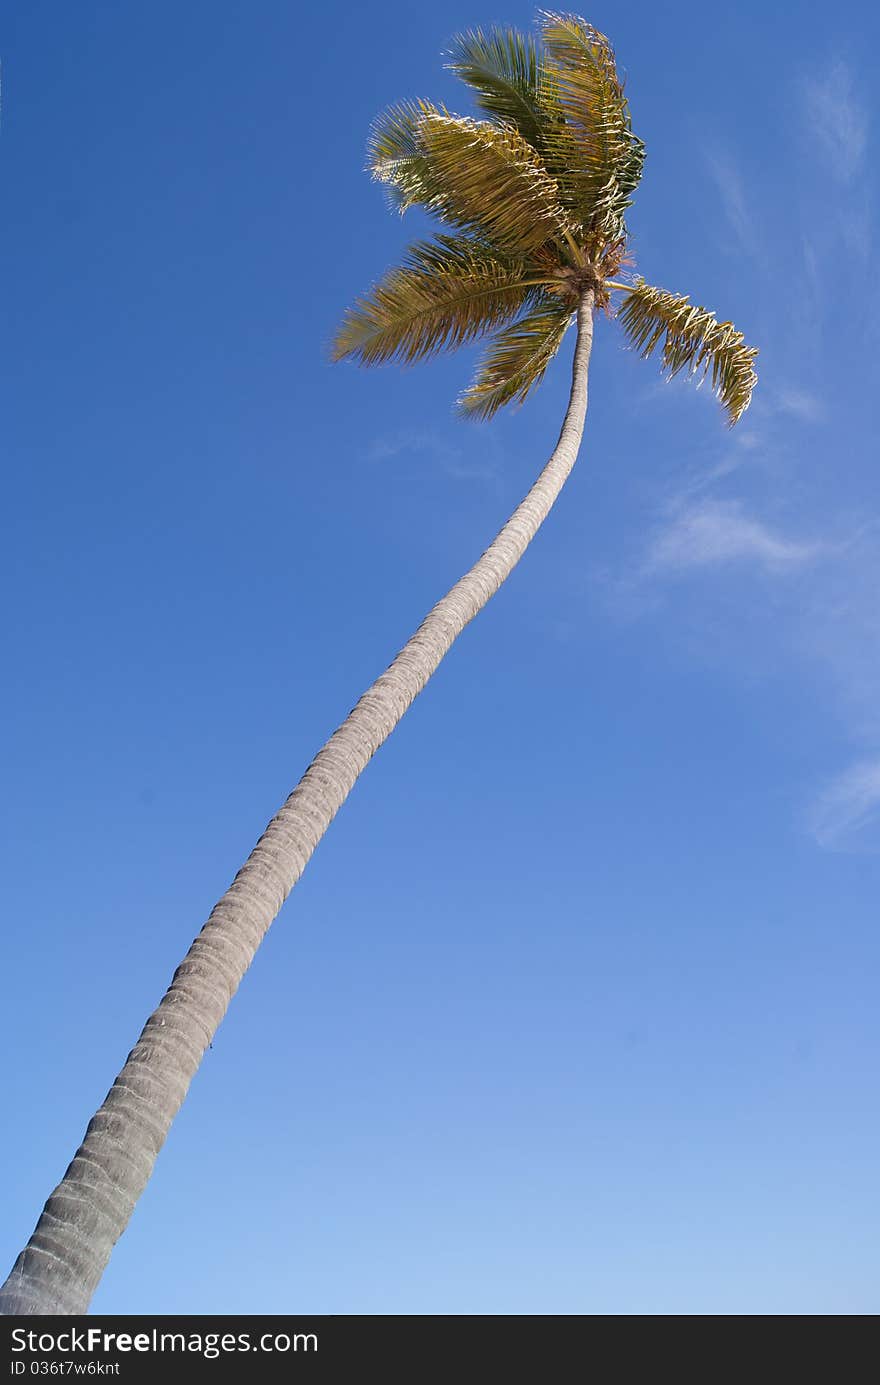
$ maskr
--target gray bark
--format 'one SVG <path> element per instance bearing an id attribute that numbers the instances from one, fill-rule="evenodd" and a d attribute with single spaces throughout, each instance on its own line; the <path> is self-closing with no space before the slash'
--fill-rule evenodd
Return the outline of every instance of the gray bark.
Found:
<path id="1" fill-rule="evenodd" d="M 536 483 L 480 559 L 433 608 L 421 626 L 322 748 L 216 906 L 175 973 L 168 991 L 149 1019 L 59 1185 L 50 1196 L 32 1236 L 0 1291 L 0 1314 L 85 1314 L 114 1246 L 126 1226 L 202 1058 L 264 936 L 332 820 L 375 751 L 386 740 L 465 626 L 479 613 L 514 568 L 551 509 L 577 458 L 586 413 L 588 368 L 592 342 L 593 293 L 587 292 L 579 306 L 570 398 L 557 446 Z"/>

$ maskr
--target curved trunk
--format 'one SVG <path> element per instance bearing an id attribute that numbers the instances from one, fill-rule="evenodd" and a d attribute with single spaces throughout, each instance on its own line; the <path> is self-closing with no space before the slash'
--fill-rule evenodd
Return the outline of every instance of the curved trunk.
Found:
<path id="1" fill-rule="evenodd" d="M 0 1292 L 0 1312 L 7 1314 L 81 1314 L 85 1312 L 116 1242 L 126 1227 L 176 1113 L 235 992 L 262 939 L 330 823 L 373 754 L 388 737 L 463 629 L 482 609 L 511 572 L 549 512 L 573 466 L 580 445 L 587 405 L 587 378 L 592 339 L 593 294 L 589 291 L 579 304 L 570 400 L 557 446 L 534 486 L 478 562 L 437 604 L 385 672 L 375 681 L 316 757 L 215 908 L 177 970 L 168 991 L 148 1021 L 63 1178 L 47 1202 L 35 1230 Z"/>

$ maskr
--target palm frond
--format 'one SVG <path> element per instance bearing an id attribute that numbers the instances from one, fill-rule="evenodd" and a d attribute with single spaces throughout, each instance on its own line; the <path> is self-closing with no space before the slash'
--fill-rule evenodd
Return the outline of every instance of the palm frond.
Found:
<path id="1" fill-rule="evenodd" d="M 377 364 L 394 360 L 410 363 L 456 347 L 492 329 L 509 323 L 537 291 L 532 281 L 524 282 L 529 267 L 524 262 L 503 258 L 469 236 L 439 237 L 434 241 L 417 243 L 409 248 L 403 265 L 392 269 L 347 311 L 330 349 L 334 361 L 350 356 L 364 364 Z"/>
<path id="2" fill-rule="evenodd" d="M 515 126 L 524 139 L 540 152 L 543 120 L 539 92 L 542 75 L 538 47 L 533 37 L 511 29 L 493 28 L 487 31 L 475 29 L 456 36 L 452 41 L 448 56 L 452 60 L 446 65 L 476 92 L 477 105 L 495 120 Z"/>
<path id="3" fill-rule="evenodd" d="M 735 424 L 748 407 L 757 378 L 754 370 L 757 348 L 745 346 L 743 334 L 735 329 L 731 322 L 718 322 L 714 313 L 690 303 L 689 298 L 654 287 L 639 278 L 626 294 L 617 316 L 631 342 L 645 359 L 662 343 L 662 365 L 670 379 L 685 368 L 690 375 L 711 376 L 712 387 L 726 410 L 730 427 Z"/>
<path id="4" fill-rule="evenodd" d="M 551 240 L 564 241 L 571 228 L 560 203 L 558 186 L 531 145 L 511 126 L 500 127 L 470 118 L 428 114 L 419 123 L 419 139 L 429 159 L 433 177 L 437 180 L 438 191 L 426 201 L 426 206 L 457 226 L 477 232 L 501 250 L 525 255 Z"/>
<path id="5" fill-rule="evenodd" d="M 478 368 L 473 383 L 458 402 L 462 413 L 474 418 L 488 419 L 507 403 L 523 401 L 534 386 L 540 382 L 549 364 L 560 348 L 565 333 L 572 320 L 572 307 L 558 299 L 543 298 L 517 321 L 497 334 Z"/>
<path id="6" fill-rule="evenodd" d="M 414 205 L 427 202 L 440 191 L 432 171 L 431 162 L 420 141 L 419 133 L 421 121 L 428 115 L 443 115 L 442 111 L 429 102 L 417 100 L 401 102 L 382 113 L 373 124 L 368 141 L 367 166 L 374 179 L 386 185 L 393 201 L 402 213 Z"/>
<path id="7" fill-rule="evenodd" d="M 543 99 L 548 116 L 545 144 L 549 167 L 559 171 L 565 205 L 576 211 L 585 230 L 598 232 L 604 239 L 616 239 L 625 234 L 624 216 L 641 176 L 644 159 L 644 144 L 632 132 L 629 105 L 617 72 L 614 52 L 608 38 L 576 16 L 545 13 L 541 14 L 542 34 L 547 55 Z"/>

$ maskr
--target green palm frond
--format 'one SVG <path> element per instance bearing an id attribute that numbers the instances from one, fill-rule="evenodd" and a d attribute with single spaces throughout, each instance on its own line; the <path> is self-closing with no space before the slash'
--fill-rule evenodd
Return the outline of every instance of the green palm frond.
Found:
<path id="1" fill-rule="evenodd" d="M 402 213 L 414 205 L 426 203 L 440 191 L 432 174 L 431 162 L 421 143 L 419 133 L 421 121 L 427 116 L 445 114 L 431 103 L 419 100 L 400 103 L 383 112 L 374 123 L 369 136 L 367 166 L 374 179 L 387 185 L 393 201 Z"/>
<path id="2" fill-rule="evenodd" d="M 450 62 L 446 65 L 477 93 L 477 105 L 494 120 L 513 125 L 536 150 L 541 151 L 543 116 L 540 100 L 542 73 L 538 47 L 533 37 L 511 29 L 493 28 L 487 31 L 477 29 L 455 36 L 449 51 Z"/>
<path id="3" fill-rule="evenodd" d="M 617 316 L 631 342 L 645 359 L 662 343 L 662 364 L 670 379 L 684 369 L 703 378 L 710 372 L 713 389 L 727 411 L 729 424 L 733 426 L 748 407 L 757 378 L 753 367 L 758 349 L 745 345 L 743 335 L 729 322 L 718 322 L 714 313 L 690 303 L 689 298 L 654 287 L 639 278 L 627 293 Z"/>
<path id="4" fill-rule="evenodd" d="M 425 204 L 451 223 L 479 234 L 501 250 L 526 255 L 549 241 L 564 242 L 571 229 L 560 203 L 558 186 L 531 145 L 511 126 L 500 127 L 470 118 L 428 114 L 419 123 L 419 139 L 429 159 L 432 178 L 436 179 L 438 190 Z"/>
<path id="5" fill-rule="evenodd" d="M 576 209 L 584 228 L 614 240 L 625 234 L 624 216 L 641 176 L 644 159 L 644 144 L 632 133 L 630 111 L 616 67 L 614 52 L 608 39 L 577 16 L 543 13 L 541 17 L 547 74 L 543 98 L 548 111 L 548 130 L 545 141 L 549 166 L 565 171 L 560 174 L 566 206 Z"/>
<path id="6" fill-rule="evenodd" d="M 364 364 L 377 364 L 395 360 L 408 364 L 447 349 L 453 349 L 487 331 L 510 322 L 538 291 L 532 278 L 525 282 L 526 266 L 520 261 L 505 259 L 472 238 L 440 236 L 433 242 L 416 243 L 409 248 L 403 265 L 389 270 L 382 280 L 348 310 L 331 346 L 333 360 L 352 357 Z"/>
<path id="7" fill-rule="evenodd" d="M 549 364 L 560 348 L 565 333 L 572 320 L 572 308 L 560 299 L 542 298 L 517 321 L 497 334 L 479 365 L 473 383 L 459 401 L 460 412 L 471 417 L 488 419 L 507 403 L 522 402 L 534 386 L 540 382 Z"/>

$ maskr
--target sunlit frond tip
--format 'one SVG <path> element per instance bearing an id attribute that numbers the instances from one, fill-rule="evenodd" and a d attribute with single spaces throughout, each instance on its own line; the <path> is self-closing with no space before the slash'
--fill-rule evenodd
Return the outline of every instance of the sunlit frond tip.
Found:
<path id="1" fill-rule="evenodd" d="M 690 303 L 689 298 L 651 286 L 639 279 L 627 292 L 617 314 L 618 320 L 635 348 L 647 359 L 662 342 L 662 363 L 670 379 L 683 370 L 702 378 L 710 374 L 712 387 L 726 411 L 730 427 L 736 423 L 748 407 L 757 377 L 753 366 L 759 350 L 745 344 L 743 334 L 735 329 L 731 322 L 718 322 L 714 313 Z"/>

